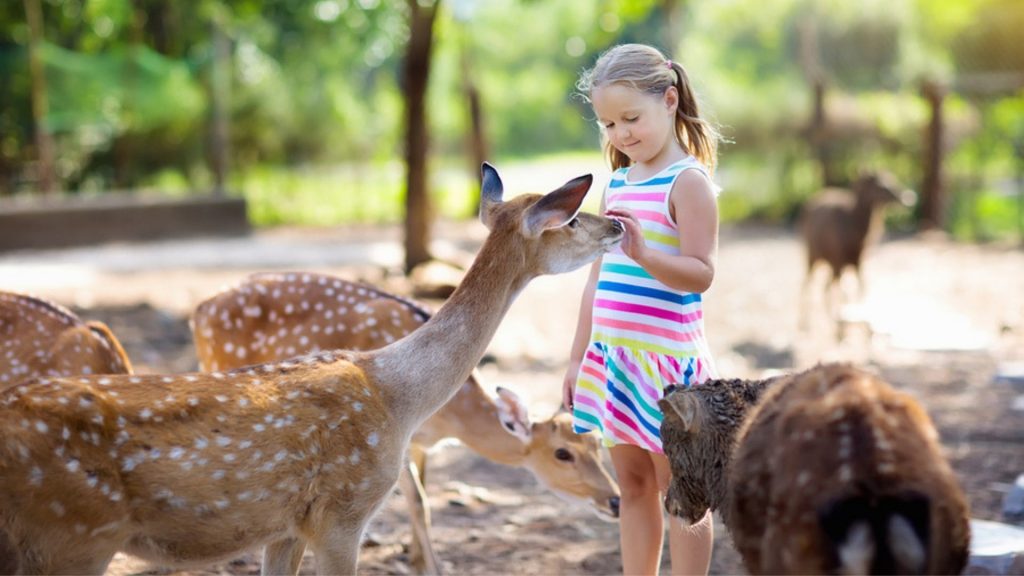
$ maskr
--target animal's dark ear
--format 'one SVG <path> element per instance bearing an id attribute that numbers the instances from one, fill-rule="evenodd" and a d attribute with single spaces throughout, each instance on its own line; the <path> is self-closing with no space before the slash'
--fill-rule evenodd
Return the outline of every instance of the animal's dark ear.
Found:
<path id="1" fill-rule="evenodd" d="M 568 182 L 558 189 L 550 192 L 529 208 L 523 223 L 525 235 L 529 237 L 539 236 L 544 230 L 560 227 L 571 221 L 576 215 L 593 181 L 592 175 L 588 174 L 576 178 Z"/>
<path id="2" fill-rule="evenodd" d="M 702 406 L 698 400 L 693 394 L 686 391 L 679 391 L 666 396 L 659 401 L 659 405 L 662 409 L 663 413 L 667 414 L 669 410 L 675 413 L 683 424 L 683 428 L 686 432 L 695 433 L 699 430 L 699 426 L 702 419 L 703 411 Z"/>
<path id="3" fill-rule="evenodd" d="M 481 180 L 481 187 L 480 218 L 484 225 L 490 229 L 492 225 L 493 212 L 496 207 L 502 204 L 503 200 L 503 184 L 497 171 L 491 164 L 484 162 L 481 168 L 482 179 Z"/>

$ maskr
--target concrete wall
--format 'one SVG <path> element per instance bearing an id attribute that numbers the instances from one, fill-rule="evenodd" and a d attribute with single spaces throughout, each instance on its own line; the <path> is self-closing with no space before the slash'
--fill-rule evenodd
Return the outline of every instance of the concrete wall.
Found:
<path id="1" fill-rule="evenodd" d="M 250 230 L 244 199 L 208 196 L 192 196 L 180 199 L 123 194 L 91 198 L 8 200 L 0 201 L 0 252 L 19 249 L 68 247 L 113 242 L 127 242 L 203 236 L 231 236 L 248 234 Z"/>

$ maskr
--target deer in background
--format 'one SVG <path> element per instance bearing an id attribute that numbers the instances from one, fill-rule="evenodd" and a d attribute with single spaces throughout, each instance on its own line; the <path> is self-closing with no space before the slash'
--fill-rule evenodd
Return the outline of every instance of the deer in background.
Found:
<path id="1" fill-rule="evenodd" d="M 279 360 L 302 353 L 336 349 L 364 350 L 382 347 L 412 333 L 432 316 L 422 305 L 369 286 L 325 275 L 306 273 L 255 273 L 245 281 L 198 304 L 190 321 L 201 370 L 214 371 Z M 512 391 L 498 387 L 496 399 L 486 392 L 474 372 L 450 400 L 415 432 L 410 443 L 408 467 L 403 468 L 399 483 L 408 505 L 413 528 L 409 562 L 418 572 L 439 573 L 442 568 L 429 539 L 430 515 L 424 489 L 427 451 L 445 438 L 455 438 L 491 461 L 529 469 L 541 483 L 567 500 L 587 503 L 602 518 L 618 518 L 619 489 L 601 462 L 603 448 L 596 436 L 575 434 L 570 415 L 561 412 L 549 419 L 531 423 L 527 408 Z"/>
<path id="2" fill-rule="evenodd" d="M 808 290 L 815 267 L 821 261 L 830 267 L 831 273 L 825 300 L 830 315 L 839 327 L 839 309 L 835 300 L 842 295 L 840 279 L 847 268 L 853 268 L 858 284 L 858 298 L 864 298 L 865 288 L 861 266 L 865 250 L 879 238 L 884 230 L 884 206 L 895 203 L 910 206 L 914 200 L 914 193 L 901 187 L 892 175 L 884 172 L 869 172 L 860 176 L 849 188 L 826 188 L 805 203 L 800 218 L 800 230 L 807 254 L 807 267 L 801 295 L 800 325 L 806 327 Z"/>
<path id="3" fill-rule="evenodd" d="M 230 559 L 251 548 L 265 546 L 263 573 L 294 573 L 298 540 L 309 544 L 321 574 L 352 574 L 356 571 L 360 539 L 367 523 L 396 484 L 412 434 L 456 393 L 478 362 L 515 297 L 536 275 L 567 272 L 590 262 L 622 241 L 622 225 L 610 219 L 577 212 L 593 178 L 580 176 L 545 196 L 530 194 L 502 201 L 503 187 L 496 169 L 483 165 L 481 219 L 491 231 L 460 286 L 438 313 L 410 335 L 378 350 L 327 352 L 225 372 L 137 376 L 123 375 L 46 378 L 25 381 L 0 393 L 0 569 L 26 573 L 102 573 L 118 549 L 161 565 L 197 565 Z"/>
<path id="4" fill-rule="evenodd" d="M 84 374 L 124 374 L 132 372 L 131 363 L 117 339 L 104 323 L 96 321 L 84 322 L 72 312 L 55 303 L 33 296 L 0 291 L 0 389 L 19 381 L 41 376 L 51 377 Z"/>

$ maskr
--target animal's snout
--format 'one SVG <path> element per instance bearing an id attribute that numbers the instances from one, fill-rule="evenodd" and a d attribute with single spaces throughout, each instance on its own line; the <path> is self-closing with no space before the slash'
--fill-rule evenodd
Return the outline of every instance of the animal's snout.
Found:
<path id="1" fill-rule="evenodd" d="M 621 221 L 620 221 L 616 219 L 612 219 L 611 224 L 613 228 L 614 229 L 619 232 L 624 232 L 624 226 Z"/>
<path id="2" fill-rule="evenodd" d="M 609 507 L 613 515 L 617 518 L 620 514 L 620 496 L 611 496 L 608 501 Z"/>

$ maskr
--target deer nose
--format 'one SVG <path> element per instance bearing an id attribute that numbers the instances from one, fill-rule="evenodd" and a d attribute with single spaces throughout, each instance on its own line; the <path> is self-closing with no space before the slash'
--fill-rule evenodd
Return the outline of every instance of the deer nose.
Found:
<path id="1" fill-rule="evenodd" d="M 624 232 L 624 226 L 621 221 L 614 219 L 612 221 L 612 227 L 618 231 L 620 232 Z"/>
<path id="2" fill-rule="evenodd" d="M 619 517 L 620 503 L 620 497 L 614 496 L 609 498 L 609 506 L 612 512 L 615 517 Z"/>

